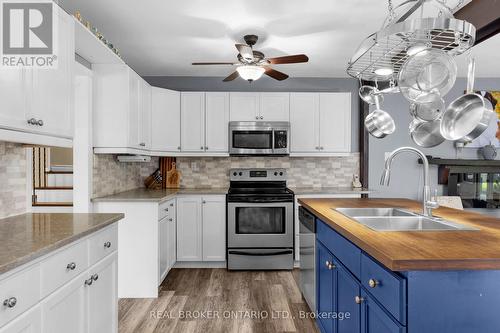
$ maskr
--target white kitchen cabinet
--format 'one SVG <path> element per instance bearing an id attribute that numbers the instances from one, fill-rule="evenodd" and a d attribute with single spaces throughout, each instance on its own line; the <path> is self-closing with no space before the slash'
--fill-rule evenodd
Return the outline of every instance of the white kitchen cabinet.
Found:
<path id="1" fill-rule="evenodd" d="M 177 198 L 177 261 L 202 261 L 202 207 L 201 209 L 202 199 L 200 196 L 188 196 Z"/>
<path id="2" fill-rule="evenodd" d="M 351 130 L 351 97 L 350 93 L 290 93 L 290 100 L 291 145 L 291 154 L 318 156 L 322 156 L 330 154 L 349 153 L 351 148 L 350 142 Z"/>
<path id="3" fill-rule="evenodd" d="M 93 119 L 94 147 L 122 149 L 127 148 L 134 149 L 139 152 L 149 150 L 151 138 L 151 87 L 141 77 L 126 65 L 104 65 L 94 64 L 93 68 L 94 76 L 94 110 Z"/>
<path id="4" fill-rule="evenodd" d="M 260 93 L 260 109 L 259 120 L 264 121 L 289 121 L 289 120 L 290 93 L 277 93 L 271 92 L 269 93 Z"/>
<path id="5" fill-rule="evenodd" d="M 1 105 L 0 112 L 0 127 L 10 129 L 14 129 L 25 130 L 29 128 L 27 121 L 28 120 L 26 94 L 27 86 L 26 71 L 23 69 L 0 69 L 0 101 Z"/>
<path id="6" fill-rule="evenodd" d="M 169 226 L 168 217 L 164 217 L 163 219 L 159 221 L 159 225 L 158 229 L 159 235 L 159 263 L 158 280 L 158 284 L 161 284 L 168 270 L 168 258 L 169 260 L 168 253 L 168 231 L 169 233 L 168 226 Z"/>
<path id="7" fill-rule="evenodd" d="M 229 93 L 225 92 L 206 92 L 205 99 L 206 102 L 205 107 L 205 150 L 208 152 L 228 152 L 228 134 L 229 112 Z"/>
<path id="8" fill-rule="evenodd" d="M 230 92 L 230 121 L 258 121 L 260 114 L 260 93 L 244 92 Z"/>
<path id="9" fill-rule="evenodd" d="M 85 282 L 90 277 L 82 274 L 61 288 L 57 290 L 42 302 L 42 316 L 43 320 L 42 333 L 65 333 L 69 332 L 76 333 L 88 333 L 88 300 L 87 289 L 90 288 Z"/>
<path id="10" fill-rule="evenodd" d="M 181 151 L 186 152 L 205 152 L 205 92 L 181 92 Z"/>
<path id="11" fill-rule="evenodd" d="M 89 272 L 94 278 L 92 285 L 88 286 L 88 324 L 89 332 L 117 332 L 118 328 L 118 322 L 117 324 L 118 315 L 117 292 L 117 259 L 115 254 L 106 258 L 89 270 Z"/>
<path id="12" fill-rule="evenodd" d="M 180 116 L 180 92 L 156 87 L 152 87 L 152 139 L 151 148 L 153 151 L 168 152 L 178 152 L 181 150 L 180 139 L 180 131 L 181 127 Z"/>
<path id="13" fill-rule="evenodd" d="M 168 220 L 166 231 L 167 231 L 167 235 L 166 239 L 167 243 L 167 250 L 166 248 L 167 256 L 167 273 L 174 265 L 177 259 L 177 245 L 176 222 L 176 214 L 173 214 L 172 218 Z"/>
<path id="14" fill-rule="evenodd" d="M 37 305 L 32 308 L 18 317 L 2 328 L 0 328 L 0 333 L 39 333 L 42 331 L 41 320 L 41 305 Z"/>
<path id="15" fill-rule="evenodd" d="M 226 205 L 224 196 L 204 196 L 202 199 L 202 225 L 203 235 L 202 239 L 203 245 L 203 261 L 225 261 L 226 255 L 226 223 L 225 219 L 226 213 Z"/>

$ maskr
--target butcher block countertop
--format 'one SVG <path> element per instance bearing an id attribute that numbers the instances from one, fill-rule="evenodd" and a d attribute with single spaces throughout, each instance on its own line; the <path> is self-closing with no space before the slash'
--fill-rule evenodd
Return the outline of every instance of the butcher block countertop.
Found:
<path id="1" fill-rule="evenodd" d="M 500 270 L 500 219 L 480 214 L 443 207 L 434 210 L 433 214 L 448 220 L 480 229 L 472 231 L 407 231 L 401 232 L 375 231 L 331 209 L 343 207 L 363 208 L 378 207 L 397 207 L 420 213 L 421 209 L 421 202 L 404 199 L 299 199 L 299 203 L 335 230 L 388 268 L 393 271 L 432 270 Z"/>

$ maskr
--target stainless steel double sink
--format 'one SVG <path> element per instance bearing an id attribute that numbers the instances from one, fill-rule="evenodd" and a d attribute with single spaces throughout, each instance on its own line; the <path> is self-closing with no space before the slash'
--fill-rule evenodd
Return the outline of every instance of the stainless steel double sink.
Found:
<path id="1" fill-rule="evenodd" d="M 361 224 L 366 226 L 371 229 L 378 231 L 458 231 L 462 230 L 467 231 L 479 230 L 479 229 L 449 221 L 436 217 L 426 217 L 412 212 L 397 208 L 331 208 L 334 210 Z"/>

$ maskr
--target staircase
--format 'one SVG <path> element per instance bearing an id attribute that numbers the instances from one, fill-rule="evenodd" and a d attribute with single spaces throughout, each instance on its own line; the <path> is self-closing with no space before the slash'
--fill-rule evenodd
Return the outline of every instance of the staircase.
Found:
<path id="1" fill-rule="evenodd" d="M 44 147 L 34 147 L 32 164 L 33 170 L 33 182 L 32 207 L 68 207 L 70 210 L 73 205 L 73 173 L 72 166 L 50 166 L 48 162 L 48 157 L 50 152 L 50 148 Z M 35 208 L 33 211 L 41 210 Z M 69 209 L 65 208 L 64 211 Z"/>

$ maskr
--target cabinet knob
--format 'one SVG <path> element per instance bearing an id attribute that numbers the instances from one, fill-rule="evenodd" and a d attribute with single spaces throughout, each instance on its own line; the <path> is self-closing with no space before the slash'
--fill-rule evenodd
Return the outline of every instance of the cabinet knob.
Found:
<path id="1" fill-rule="evenodd" d="M 205 150 L 208 150 L 208 146 L 205 146 Z"/>
<path id="2" fill-rule="evenodd" d="M 315 149 L 318 150 L 320 149 L 319 146 L 316 146 Z"/>
<path id="3" fill-rule="evenodd" d="M 332 262 L 328 261 L 325 262 L 326 267 L 330 270 L 332 270 L 336 267 Z"/>
<path id="4" fill-rule="evenodd" d="M 90 279 L 85 280 L 85 285 L 90 286 L 92 285 L 93 281 L 93 277 L 88 278 Z"/>
<path id="5" fill-rule="evenodd" d="M 324 150 L 324 147 L 322 146 L 320 146 L 320 150 Z"/>
<path id="6" fill-rule="evenodd" d="M 257 116 L 254 118 L 258 120 L 259 118 L 259 116 Z"/>
<path id="7" fill-rule="evenodd" d="M 17 299 L 15 297 L 11 297 L 9 298 L 4 300 L 3 304 L 5 307 L 12 308 L 17 304 Z"/>
<path id="8" fill-rule="evenodd" d="M 207 202 L 204 200 L 201 202 L 204 204 Z"/>
<path id="9" fill-rule="evenodd" d="M 260 116 L 260 119 L 263 119 L 263 116 Z"/>
<path id="10" fill-rule="evenodd" d="M 357 304 L 361 304 L 364 300 L 364 298 L 359 296 L 355 296 L 355 303 Z"/>
<path id="11" fill-rule="evenodd" d="M 204 150 L 204 146 L 201 146 L 200 149 L 203 150 Z"/>
<path id="12" fill-rule="evenodd" d="M 164 211 L 168 212 L 168 208 L 165 208 Z"/>
<path id="13" fill-rule="evenodd" d="M 69 270 L 75 270 L 76 268 L 76 263 L 74 262 L 70 262 L 72 263 L 67 264 L 67 267 L 65 267 Z"/>
<path id="14" fill-rule="evenodd" d="M 93 274 L 91 278 L 93 281 L 97 281 L 99 277 L 100 276 L 96 273 L 94 274 Z"/>
<path id="15" fill-rule="evenodd" d="M 375 288 L 379 283 L 376 279 L 369 279 L 368 283 L 371 288 Z"/>
<path id="16" fill-rule="evenodd" d="M 27 123 L 31 125 L 35 125 L 37 124 L 37 120 L 35 118 L 31 118 L 27 120 Z"/>
<path id="17" fill-rule="evenodd" d="M 106 248 L 110 248 L 111 246 L 111 242 L 110 241 L 106 241 L 104 244 L 105 249 Z"/>
<path id="18" fill-rule="evenodd" d="M 45 125 L 44 124 L 43 120 L 38 120 L 37 123 L 37 125 L 41 126 Z"/>
<path id="19" fill-rule="evenodd" d="M 179 147 L 178 145 L 177 150 L 179 150 L 180 152 L 181 148 L 180 145 Z"/>
<path id="20" fill-rule="evenodd" d="M 169 218 L 168 221 L 173 221 L 173 218 Z"/>
<path id="21" fill-rule="evenodd" d="M 144 147 L 146 144 L 143 142 L 138 144 L 141 146 Z"/>
<path id="22" fill-rule="evenodd" d="M 170 207 L 173 207 L 175 205 L 172 203 L 170 203 Z"/>

